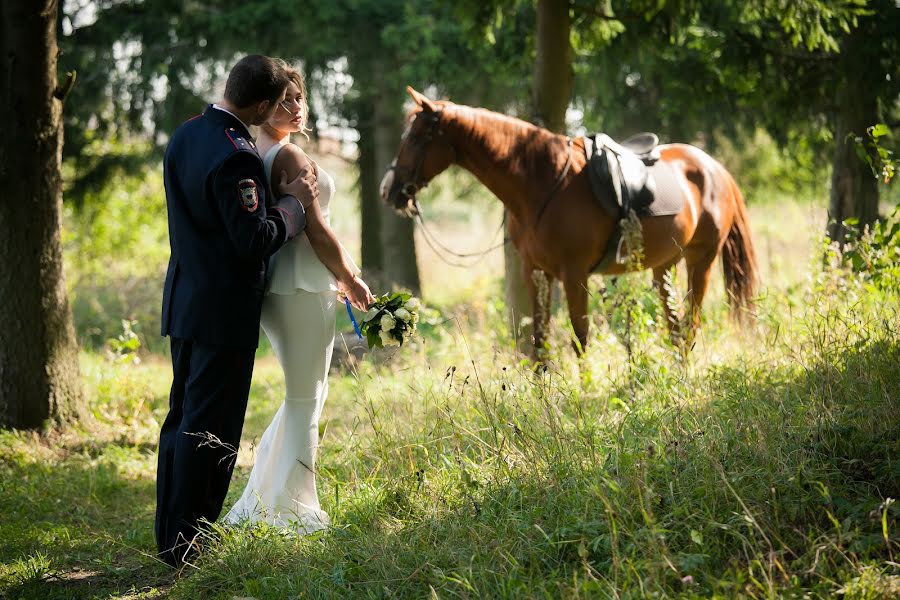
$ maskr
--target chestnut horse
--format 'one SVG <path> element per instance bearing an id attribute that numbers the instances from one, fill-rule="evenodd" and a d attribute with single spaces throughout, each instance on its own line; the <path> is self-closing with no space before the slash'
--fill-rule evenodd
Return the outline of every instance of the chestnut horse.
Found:
<path id="1" fill-rule="evenodd" d="M 540 306 L 548 307 L 550 286 L 536 285 L 532 271 L 543 271 L 549 280 L 560 279 L 564 287 L 570 319 L 577 341 L 575 348 L 579 354 L 586 347 L 589 327 L 587 279 L 606 252 L 618 221 L 604 210 L 593 195 L 587 173 L 583 138 L 569 139 L 523 121 L 483 109 L 430 100 L 410 87 L 406 89 L 417 103 L 395 159 L 381 182 L 381 197 L 407 216 L 419 214 L 415 193 L 454 163 L 473 173 L 507 208 L 509 234 L 522 260 L 534 314 L 534 349 L 543 348 L 545 331 Z M 676 215 L 641 218 L 645 268 L 652 269 L 654 284 L 658 288 L 672 333 L 676 335 L 678 319 L 671 313 L 668 286 L 663 284 L 664 273 L 684 258 L 687 267 L 690 320 L 688 335 L 692 337 L 700 322 L 700 312 L 714 260 L 721 252 L 725 285 L 732 312 L 739 321 L 752 310 L 757 280 L 757 267 L 746 208 L 734 179 L 721 164 L 696 147 L 682 144 L 660 145 L 660 161 L 673 165 L 684 200 L 682 211 Z M 604 261 L 607 265 L 600 273 L 613 275 L 625 272 L 626 266 L 615 261 Z"/>

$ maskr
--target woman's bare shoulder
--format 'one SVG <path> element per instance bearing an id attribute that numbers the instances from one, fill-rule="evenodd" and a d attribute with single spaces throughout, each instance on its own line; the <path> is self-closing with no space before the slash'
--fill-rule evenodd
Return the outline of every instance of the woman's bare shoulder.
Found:
<path id="1" fill-rule="evenodd" d="M 287 171 L 289 175 L 294 175 L 299 172 L 301 168 L 312 168 L 312 162 L 303 150 L 298 146 L 292 143 L 287 143 L 278 153 L 274 160 L 273 171 L 276 172 L 283 170 Z"/>

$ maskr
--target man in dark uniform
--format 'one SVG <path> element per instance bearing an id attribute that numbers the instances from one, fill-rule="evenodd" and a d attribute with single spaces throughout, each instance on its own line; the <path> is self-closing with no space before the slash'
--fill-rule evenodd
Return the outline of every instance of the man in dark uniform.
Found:
<path id="1" fill-rule="evenodd" d="M 162 335 L 170 337 L 173 373 L 169 412 L 160 432 L 155 536 L 162 559 L 177 566 L 195 546 L 199 520 L 215 521 L 220 514 L 230 481 L 245 414 L 259 329 L 268 257 L 305 228 L 305 207 L 315 201 L 318 191 L 312 174 L 304 172 L 292 182 L 282 181 L 277 199 L 269 192 L 263 165 L 250 136 L 247 125 L 264 123 L 283 100 L 288 80 L 282 68 L 270 58 L 253 54 L 240 60 L 229 73 L 223 101 L 180 126 L 171 137 L 163 160 L 171 252 L 164 290 L 162 313 Z"/>

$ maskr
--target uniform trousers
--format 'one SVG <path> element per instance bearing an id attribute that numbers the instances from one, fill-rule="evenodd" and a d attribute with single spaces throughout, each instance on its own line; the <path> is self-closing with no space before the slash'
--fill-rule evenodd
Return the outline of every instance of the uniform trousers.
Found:
<path id="1" fill-rule="evenodd" d="M 191 549 L 191 543 L 197 534 L 199 520 L 214 522 L 220 514 L 234 467 L 246 410 L 256 348 L 236 349 L 206 346 L 195 341 L 171 338 L 173 373 L 169 411 L 160 432 L 157 482 L 156 539 L 161 558 L 171 565 L 178 564 Z"/>

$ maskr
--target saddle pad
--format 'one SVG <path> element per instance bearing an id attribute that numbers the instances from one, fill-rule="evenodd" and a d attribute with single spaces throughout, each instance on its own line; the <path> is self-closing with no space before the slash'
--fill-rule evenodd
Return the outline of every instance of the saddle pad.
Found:
<path id="1" fill-rule="evenodd" d="M 650 205 L 638 211 L 640 216 L 661 216 L 674 215 L 680 213 L 684 206 L 684 190 L 680 180 L 673 167 L 663 161 L 659 161 L 647 169 L 654 181 L 655 187 L 654 197 Z"/>

